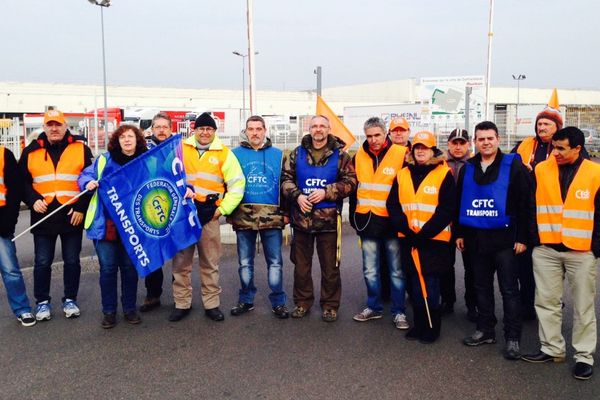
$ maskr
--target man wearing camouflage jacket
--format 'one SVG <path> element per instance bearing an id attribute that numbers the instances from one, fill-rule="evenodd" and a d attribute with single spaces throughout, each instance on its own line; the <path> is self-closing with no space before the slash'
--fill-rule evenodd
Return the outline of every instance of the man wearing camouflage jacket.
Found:
<path id="1" fill-rule="evenodd" d="M 304 136 L 300 145 L 285 158 L 282 174 L 282 193 L 289 202 L 294 233 L 291 252 L 291 260 L 295 265 L 293 294 L 295 307 L 291 317 L 302 318 L 310 309 L 314 300 L 311 271 L 315 240 L 321 268 L 321 291 L 320 304 L 323 311 L 322 319 L 327 322 L 336 321 L 341 295 L 341 284 L 338 250 L 341 238 L 339 230 L 341 225 L 340 214 L 343 199 L 356 190 L 357 180 L 355 170 L 350 157 L 343 149 L 346 144 L 331 133 L 329 120 L 323 116 L 314 116 L 310 122 L 310 135 Z"/>
<path id="2" fill-rule="evenodd" d="M 241 165 L 246 181 L 244 196 L 240 204 L 228 218 L 236 233 L 241 287 L 237 305 L 231 309 L 232 316 L 239 316 L 254 309 L 254 298 L 257 290 L 254 284 L 254 264 L 257 234 L 259 235 L 263 245 L 264 255 L 268 270 L 268 283 L 271 290 L 269 297 L 274 315 L 278 318 L 285 319 L 290 316 L 285 304 L 287 298 L 283 289 L 282 276 L 282 230 L 288 221 L 280 206 L 280 180 L 283 154 L 281 150 L 272 146 L 270 139 L 266 137 L 266 128 L 264 119 L 259 116 L 252 116 L 246 121 L 245 138 L 233 151 Z"/>

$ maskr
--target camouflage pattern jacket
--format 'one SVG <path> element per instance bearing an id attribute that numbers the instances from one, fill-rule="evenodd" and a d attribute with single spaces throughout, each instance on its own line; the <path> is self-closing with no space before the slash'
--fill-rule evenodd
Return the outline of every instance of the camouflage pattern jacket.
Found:
<path id="1" fill-rule="evenodd" d="M 227 217 L 227 222 L 231 224 L 234 230 L 251 230 L 274 229 L 282 229 L 285 225 L 284 218 L 287 214 L 280 205 L 255 204 L 243 203 L 243 199 L 238 207 L 233 211 L 231 215 Z M 257 151 L 267 151 L 273 146 L 271 141 L 268 137 L 263 147 Z M 248 148 L 252 148 L 250 144 L 246 141 L 241 141 L 240 146 Z M 279 204 L 283 203 L 282 197 Z M 244 170 L 244 174 L 248 173 Z"/>
<path id="2" fill-rule="evenodd" d="M 330 133 L 327 141 L 325 153 L 320 160 L 315 161 L 312 154 L 312 139 L 310 135 L 303 136 L 300 146 L 305 148 L 308 154 L 308 164 L 313 165 L 325 165 L 330 156 L 339 148 L 340 154 L 338 161 L 337 176 L 337 181 L 325 187 L 325 201 L 334 201 L 338 203 L 338 208 L 315 209 L 308 215 L 304 215 L 297 204 L 297 199 L 301 193 L 296 178 L 296 163 L 298 148 L 294 149 L 288 156 L 284 157 L 281 188 L 283 196 L 288 200 L 291 217 L 291 222 L 294 228 L 308 233 L 321 232 L 335 232 L 337 228 L 337 220 L 338 210 L 341 210 L 343 200 L 356 190 L 357 180 L 355 169 L 349 154 L 341 150 L 346 144 L 341 140 Z"/>

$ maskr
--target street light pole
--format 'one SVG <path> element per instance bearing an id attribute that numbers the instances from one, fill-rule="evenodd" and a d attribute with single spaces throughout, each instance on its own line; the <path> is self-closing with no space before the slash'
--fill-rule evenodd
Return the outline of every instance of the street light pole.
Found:
<path id="1" fill-rule="evenodd" d="M 108 118 L 107 95 L 107 81 L 106 77 L 105 44 L 104 26 L 103 13 L 103 9 L 110 6 L 110 0 L 88 0 L 91 4 L 95 5 L 100 6 L 101 20 L 102 49 L 103 80 L 104 104 L 103 117 L 104 115 L 104 146 L 105 150 L 107 149 L 108 139 Z"/>
<path id="2" fill-rule="evenodd" d="M 518 116 L 520 101 L 520 81 L 526 79 L 526 76 L 522 74 L 516 75 L 512 74 L 513 79 L 517 81 L 517 101 L 516 108 L 515 129 L 515 135 L 516 135 L 518 128 L 519 121 Z"/>
<path id="3" fill-rule="evenodd" d="M 245 121 L 246 117 L 246 102 L 245 97 L 246 99 L 245 71 L 245 59 L 247 56 L 247 54 L 243 54 L 237 51 L 233 51 L 233 54 L 242 58 L 242 84 L 243 92 L 242 113 L 242 120 Z"/>

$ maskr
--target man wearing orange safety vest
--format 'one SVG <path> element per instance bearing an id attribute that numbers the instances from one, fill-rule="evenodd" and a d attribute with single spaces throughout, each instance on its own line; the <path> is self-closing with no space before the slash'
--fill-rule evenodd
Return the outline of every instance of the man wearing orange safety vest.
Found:
<path id="1" fill-rule="evenodd" d="M 24 180 L 24 201 L 31 210 L 31 225 L 35 224 L 61 206 L 67 203 L 79 194 L 77 179 L 84 168 L 91 164 L 92 156 L 91 150 L 85 145 L 81 137 L 71 135 L 63 113 L 57 110 L 48 110 L 44 116 L 44 131 L 26 147 L 19 161 L 19 168 Z M 34 294 L 37 304 L 34 315 L 38 321 L 51 320 L 50 289 L 51 275 L 57 238 L 60 236 L 63 261 L 64 294 L 62 307 L 66 318 L 71 318 L 80 316 L 80 311 L 76 302 L 79 286 L 81 268 L 80 263 L 80 254 L 82 241 L 83 217 L 88 205 L 90 196 L 84 195 L 71 203 L 31 230 L 34 237 Z"/>
<path id="2" fill-rule="evenodd" d="M 533 173 L 537 164 L 546 160 L 552 156 L 552 139 L 554 135 L 564 125 L 559 103 L 557 90 L 555 88 L 547 105 L 537 116 L 535 122 L 535 136 L 529 137 L 520 142 L 513 148 L 512 153 L 518 153 L 521 157 L 523 164 Z M 519 267 L 519 282 L 522 305 L 522 312 L 523 320 L 535 320 L 536 316 L 534 305 L 535 284 L 533 275 L 532 254 L 532 249 L 528 248 L 525 252 L 517 256 Z M 589 154 L 582 148 L 582 154 L 585 158 L 589 158 Z"/>
<path id="3" fill-rule="evenodd" d="M 173 261 L 173 291 L 175 306 L 168 319 L 173 322 L 179 321 L 188 315 L 191 309 L 192 297 L 192 286 L 191 281 L 192 265 L 195 249 L 198 249 L 202 299 L 206 316 L 215 321 L 224 321 L 224 316 L 220 309 L 219 262 L 221 255 L 221 242 L 219 218 L 222 215 L 227 216 L 233 212 L 243 198 L 245 185 L 245 178 L 239 162 L 233 152 L 220 141 L 216 134 L 217 126 L 215 121 L 209 113 L 202 113 L 195 121 L 194 135 L 183 142 L 183 158 L 188 184 L 193 186 L 195 194 L 194 201 L 202 227 L 201 238 L 197 243 L 177 253 Z"/>
<path id="4" fill-rule="evenodd" d="M 386 202 L 392 184 L 403 165 L 407 147 L 394 145 L 385 133 L 385 122 L 377 117 L 371 117 L 364 123 L 365 141 L 358 150 L 353 160 L 357 175 L 358 184 L 357 191 L 350 196 L 350 223 L 360 236 L 363 261 L 363 271 L 367 292 L 367 302 L 364 310 L 353 317 L 355 321 L 362 322 L 383 317 L 383 310 L 380 278 L 383 265 L 387 265 L 389 272 L 388 276 L 391 281 L 391 312 L 393 322 L 398 329 L 409 329 L 405 313 L 405 279 L 402 273 L 400 263 L 400 241 L 391 227 Z M 388 262 L 382 265 L 383 259 Z"/>
<path id="5" fill-rule="evenodd" d="M 575 365 L 572 372 L 576 379 L 589 379 L 593 373 L 593 355 L 596 349 L 597 337 L 596 317 L 594 308 L 596 292 L 597 258 L 600 254 L 600 165 L 585 159 L 581 154 L 585 141 L 583 132 L 574 127 L 565 127 L 553 136 L 553 157 L 539 164 L 535 170 L 535 195 L 536 223 L 533 227 L 534 234 L 533 267 L 536 285 L 535 307 L 539 322 L 539 337 L 542 349 L 537 353 L 523 356 L 523 360 L 534 363 L 557 362 L 564 361 L 567 346 L 561 332 L 562 323 L 563 281 L 566 275 L 570 285 L 573 302 L 573 322 L 572 343 L 575 350 Z"/>

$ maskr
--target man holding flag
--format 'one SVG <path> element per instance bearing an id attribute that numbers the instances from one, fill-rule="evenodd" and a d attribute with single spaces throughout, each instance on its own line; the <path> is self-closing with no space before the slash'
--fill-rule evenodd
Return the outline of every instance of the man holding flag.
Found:
<path id="1" fill-rule="evenodd" d="M 61 240 L 63 263 L 64 296 L 62 300 L 62 308 L 66 318 L 72 318 L 80 316 L 80 310 L 76 302 L 81 274 L 80 255 L 82 242 L 83 218 L 90 198 L 86 195 L 74 200 L 79 193 L 77 179 L 82 170 L 90 164 L 93 157 L 91 151 L 83 142 L 83 138 L 71 135 L 63 113 L 57 110 L 48 110 L 44 116 L 44 131 L 25 148 L 19 162 L 19 168 L 24 180 L 24 201 L 31 210 L 31 221 L 34 240 L 34 295 L 36 299 L 35 317 L 38 321 L 51 320 L 50 285 L 56 242 L 59 235 Z M 36 224 L 49 214 L 49 218 L 37 225 Z M 64 205 L 60 212 L 53 212 Z"/>
<path id="2" fill-rule="evenodd" d="M 234 153 L 216 137 L 217 125 L 211 115 L 205 112 L 197 117 L 193 136 L 183 142 L 183 157 L 188 184 L 194 187 L 194 201 L 203 232 L 199 241 L 181 251 L 175 256 L 173 264 L 173 291 L 175 306 L 169 317 L 169 321 L 179 321 L 188 315 L 191 309 L 192 297 L 191 275 L 194 252 L 198 248 L 202 299 L 206 316 L 215 321 L 224 321 L 224 316 L 220 309 L 219 262 L 221 254 L 221 243 L 219 217 L 231 214 L 243 198 L 245 185 L 244 174 Z"/>

